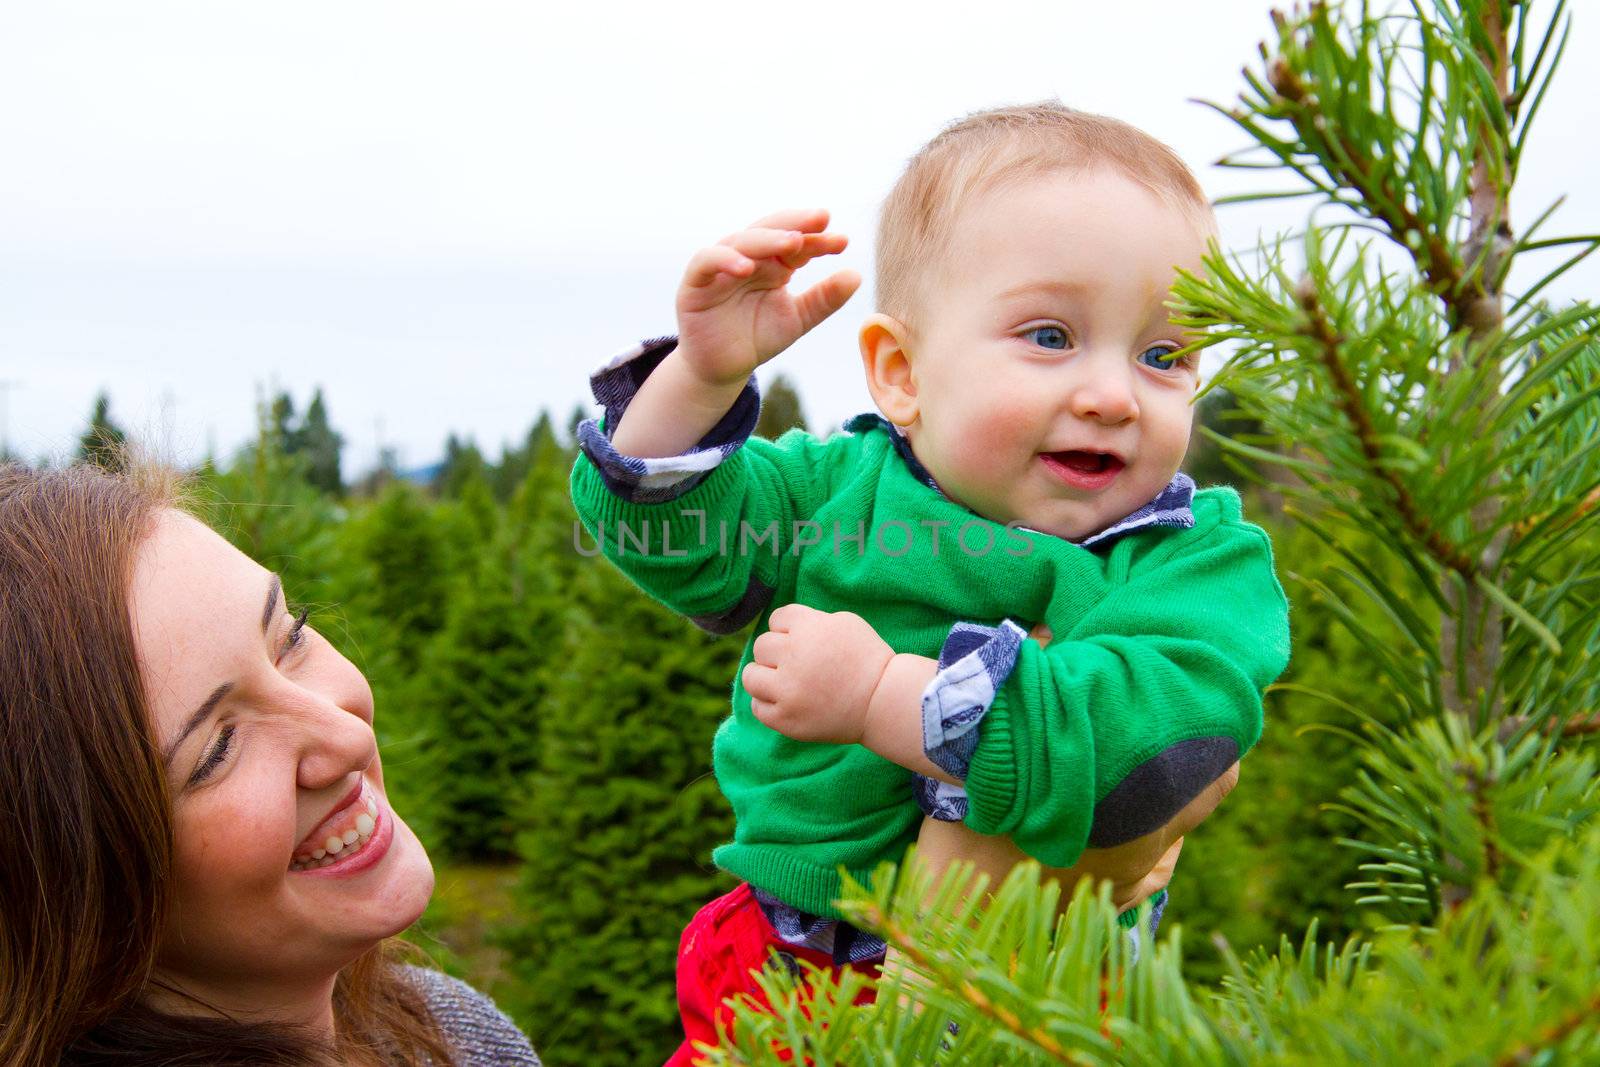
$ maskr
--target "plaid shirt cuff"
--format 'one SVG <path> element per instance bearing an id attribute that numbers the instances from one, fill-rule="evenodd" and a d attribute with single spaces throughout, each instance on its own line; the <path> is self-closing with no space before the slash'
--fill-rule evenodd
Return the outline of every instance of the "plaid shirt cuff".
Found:
<path id="1" fill-rule="evenodd" d="M 752 885 L 752 893 L 765 918 L 780 939 L 786 943 L 828 954 L 837 967 L 866 962 L 881 962 L 887 950 L 884 941 L 847 923 L 811 914 L 795 907 Z"/>
<path id="2" fill-rule="evenodd" d="M 646 378 L 676 346 L 677 338 L 665 337 L 645 342 L 619 355 L 591 376 L 590 383 L 595 400 L 604 407 L 603 420 L 587 419 L 578 426 L 577 436 L 579 447 L 597 469 L 608 491 L 625 501 L 640 504 L 664 503 L 682 496 L 697 486 L 725 459 L 743 445 L 755 429 L 760 405 L 757 381 L 753 374 L 726 415 L 688 451 L 672 457 L 644 458 L 622 455 L 611 443 L 611 434 Z"/>
<path id="3" fill-rule="evenodd" d="M 965 779 L 979 739 L 979 728 L 997 693 L 1014 667 L 1025 631 L 1007 619 L 998 628 L 958 622 L 946 638 L 938 660 L 939 670 L 922 695 L 924 752 L 931 762 L 954 777 Z M 942 821 L 963 821 L 967 813 L 968 799 L 964 788 L 918 775 L 914 785 L 918 803 L 925 814 Z"/>

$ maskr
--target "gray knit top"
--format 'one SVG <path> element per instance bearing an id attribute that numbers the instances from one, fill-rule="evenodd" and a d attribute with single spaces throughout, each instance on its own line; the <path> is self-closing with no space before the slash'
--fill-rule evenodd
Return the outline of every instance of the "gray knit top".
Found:
<path id="1" fill-rule="evenodd" d="M 460 980 L 438 971 L 419 967 L 406 967 L 408 974 L 423 993 L 429 1008 L 455 1053 L 457 1067 L 540 1067 L 540 1061 L 524 1034 L 483 994 Z"/>

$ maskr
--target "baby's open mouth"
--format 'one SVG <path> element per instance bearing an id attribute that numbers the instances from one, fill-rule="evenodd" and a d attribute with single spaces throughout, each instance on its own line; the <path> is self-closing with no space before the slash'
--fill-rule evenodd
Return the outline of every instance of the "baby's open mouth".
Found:
<path id="1" fill-rule="evenodd" d="M 1114 473 L 1124 466 L 1123 460 L 1109 453 L 1075 450 L 1058 452 L 1046 453 L 1047 457 L 1072 470 L 1086 474 Z"/>

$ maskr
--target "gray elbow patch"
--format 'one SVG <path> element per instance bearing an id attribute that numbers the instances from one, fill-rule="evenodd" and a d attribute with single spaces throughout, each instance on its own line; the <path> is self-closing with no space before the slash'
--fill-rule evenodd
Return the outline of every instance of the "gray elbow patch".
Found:
<path id="1" fill-rule="evenodd" d="M 771 600 L 774 590 L 752 574 L 746 589 L 739 601 L 725 612 L 688 617 L 696 627 L 715 635 L 726 635 L 738 631 L 758 616 Z"/>
<path id="2" fill-rule="evenodd" d="M 1230 737 L 1207 737 L 1178 742 L 1135 769 L 1096 806 L 1088 847 L 1105 848 L 1128 843 L 1164 826 L 1203 790 L 1217 780 L 1240 758 L 1239 745 Z"/>

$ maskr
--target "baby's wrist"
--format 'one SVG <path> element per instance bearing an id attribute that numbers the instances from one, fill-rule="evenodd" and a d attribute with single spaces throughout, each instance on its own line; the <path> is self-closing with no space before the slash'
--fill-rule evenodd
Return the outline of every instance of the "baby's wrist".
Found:
<path id="1" fill-rule="evenodd" d="M 876 727 L 883 719 L 885 712 L 884 707 L 891 699 L 886 691 L 897 656 L 885 646 L 885 651 L 889 653 L 882 661 L 862 713 L 861 743 L 868 744 L 868 739 L 877 732 Z"/>
<path id="2" fill-rule="evenodd" d="M 874 688 L 864 717 L 861 745 L 901 766 L 926 774 L 937 773 L 922 748 L 921 696 L 939 669 L 937 661 L 926 657 L 902 653 L 889 656 Z"/>
<path id="3" fill-rule="evenodd" d="M 678 455 L 691 447 L 715 426 L 732 407 L 748 380 L 748 375 L 722 384 L 710 383 L 675 350 L 667 355 L 642 384 L 612 433 L 612 444 L 621 454 L 643 458 Z"/>
<path id="4" fill-rule="evenodd" d="M 693 341 L 680 336 L 678 345 L 663 362 L 675 361 L 682 374 L 710 393 L 720 393 L 732 389 L 735 396 L 761 362 L 752 352 L 744 359 L 732 359 L 724 352 L 703 352 Z M 719 373 L 710 369 L 716 367 L 732 368 Z"/>

